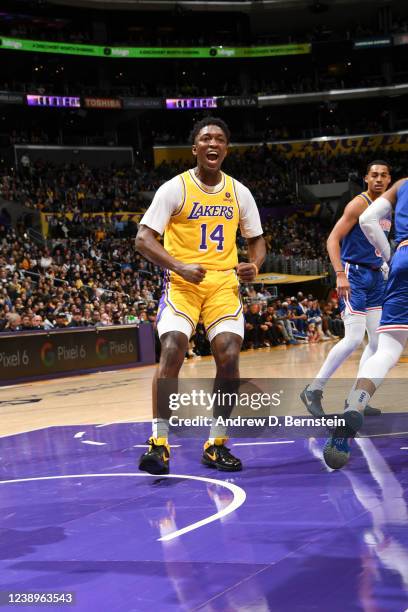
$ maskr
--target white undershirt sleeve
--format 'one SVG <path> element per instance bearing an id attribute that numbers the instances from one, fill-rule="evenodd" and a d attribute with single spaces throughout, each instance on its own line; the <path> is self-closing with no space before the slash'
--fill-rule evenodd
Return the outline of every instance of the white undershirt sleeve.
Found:
<path id="1" fill-rule="evenodd" d="M 263 233 L 259 212 L 254 199 L 248 188 L 238 181 L 234 180 L 240 213 L 240 228 L 242 236 L 246 238 L 253 238 L 262 235 Z"/>
<path id="2" fill-rule="evenodd" d="M 381 219 L 390 215 L 392 210 L 392 205 L 387 199 L 381 196 L 368 206 L 368 207 L 359 218 L 359 224 L 368 241 L 380 252 L 384 260 L 388 262 L 391 255 L 391 249 L 387 238 L 380 224 Z"/>
<path id="3" fill-rule="evenodd" d="M 172 216 L 183 203 L 184 195 L 182 180 L 179 174 L 159 187 L 154 196 L 152 202 L 139 223 L 147 226 L 162 235 Z"/>

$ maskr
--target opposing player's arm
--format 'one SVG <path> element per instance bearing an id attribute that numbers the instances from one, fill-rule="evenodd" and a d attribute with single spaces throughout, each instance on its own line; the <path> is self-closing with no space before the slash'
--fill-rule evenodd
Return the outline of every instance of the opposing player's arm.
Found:
<path id="1" fill-rule="evenodd" d="M 363 212 L 359 218 L 360 227 L 368 240 L 381 254 L 386 263 L 390 260 L 391 251 L 389 242 L 381 227 L 380 222 L 383 218 L 391 214 L 391 212 L 397 200 L 397 194 L 399 189 L 406 180 L 404 179 L 397 182 L 387 191 L 374 202 Z"/>
<path id="2" fill-rule="evenodd" d="M 336 284 L 339 297 L 347 297 L 351 292 L 349 283 L 343 268 L 341 257 L 341 242 L 358 222 L 360 216 L 367 206 L 366 202 L 361 197 L 355 197 L 346 207 L 341 218 L 337 222 L 331 232 L 327 240 L 327 249 L 331 263 L 336 273 Z"/>

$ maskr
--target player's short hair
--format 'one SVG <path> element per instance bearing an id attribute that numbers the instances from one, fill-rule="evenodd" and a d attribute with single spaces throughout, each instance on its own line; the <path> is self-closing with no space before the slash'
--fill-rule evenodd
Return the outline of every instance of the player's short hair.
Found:
<path id="1" fill-rule="evenodd" d="M 220 128 L 224 133 L 226 137 L 228 144 L 230 141 L 231 133 L 229 128 L 225 121 L 220 118 L 209 116 L 207 116 L 194 124 L 193 128 L 190 135 L 190 140 L 193 145 L 197 136 L 201 130 L 205 127 L 209 125 L 214 125 Z"/>
<path id="2" fill-rule="evenodd" d="M 386 166 L 390 174 L 392 169 L 390 164 L 387 161 L 383 160 L 375 160 L 371 162 L 370 162 L 367 167 L 366 174 L 368 174 L 373 166 L 376 165 L 381 165 Z"/>

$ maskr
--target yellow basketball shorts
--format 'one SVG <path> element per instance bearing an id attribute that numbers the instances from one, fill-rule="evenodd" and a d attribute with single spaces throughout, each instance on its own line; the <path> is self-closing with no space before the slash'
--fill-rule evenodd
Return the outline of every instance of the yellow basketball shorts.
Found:
<path id="1" fill-rule="evenodd" d="M 239 291 L 239 283 L 235 270 L 218 271 L 208 270 L 203 281 L 198 285 L 186 281 L 177 274 L 170 272 L 165 274 L 165 283 L 157 314 L 157 327 L 159 336 L 171 331 L 179 331 L 184 333 L 190 338 L 201 316 L 210 342 L 218 333 L 227 332 L 235 333 L 244 338 L 244 321 Z"/>

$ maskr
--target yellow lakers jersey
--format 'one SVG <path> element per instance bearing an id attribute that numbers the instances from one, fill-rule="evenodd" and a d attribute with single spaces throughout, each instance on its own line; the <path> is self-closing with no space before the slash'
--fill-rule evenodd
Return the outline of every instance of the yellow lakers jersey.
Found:
<path id="1" fill-rule="evenodd" d="M 178 208 L 173 214 L 164 234 L 164 247 L 168 253 L 184 263 L 200 263 L 205 268 L 211 270 L 226 270 L 234 268 L 238 262 L 236 243 L 236 235 L 239 222 L 239 207 L 233 178 L 222 172 L 222 183 L 215 192 L 209 192 L 196 178 L 193 169 L 179 175 L 183 185 L 183 200 Z"/>

